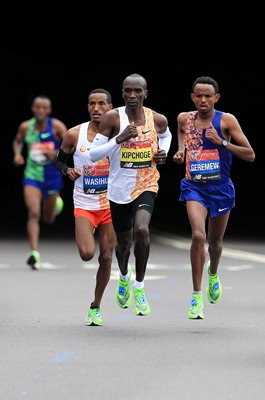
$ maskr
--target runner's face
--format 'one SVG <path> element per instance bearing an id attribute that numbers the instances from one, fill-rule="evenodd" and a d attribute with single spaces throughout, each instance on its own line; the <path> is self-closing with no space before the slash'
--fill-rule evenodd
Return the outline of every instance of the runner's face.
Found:
<path id="1" fill-rule="evenodd" d="M 88 111 L 90 115 L 91 121 L 98 122 L 98 124 L 101 120 L 103 115 L 108 111 L 112 109 L 112 104 L 107 102 L 107 95 L 104 93 L 94 93 L 89 96 L 88 109 Z"/>
<path id="2" fill-rule="evenodd" d="M 144 87 L 144 83 L 142 79 L 136 78 L 133 78 L 125 80 L 124 85 L 122 91 L 122 96 L 124 100 L 126 106 L 133 108 L 135 108 L 143 105 L 144 100 L 147 96 L 147 91 Z"/>
<path id="3" fill-rule="evenodd" d="M 195 105 L 196 109 L 202 113 L 204 113 L 208 112 L 212 109 L 213 109 L 215 104 L 219 99 L 220 96 L 219 93 L 215 93 L 215 90 L 213 86 L 209 84 L 197 84 L 194 89 L 193 93 L 191 95 L 192 100 Z"/>
<path id="4" fill-rule="evenodd" d="M 33 115 L 37 120 L 37 121 L 41 122 L 46 119 L 51 112 L 51 103 L 49 99 L 36 98 L 33 103 L 32 106 L 32 111 Z"/>

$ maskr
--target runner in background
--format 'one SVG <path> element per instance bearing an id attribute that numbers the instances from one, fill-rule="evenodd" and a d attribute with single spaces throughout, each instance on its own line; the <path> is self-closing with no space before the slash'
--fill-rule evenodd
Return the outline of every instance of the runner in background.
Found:
<path id="1" fill-rule="evenodd" d="M 64 123 L 60 120 L 51 116 L 52 106 L 50 98 L 45 95 L 38 95 L 33 100 L 31 108 L 33 116 L 32 118 L 23 122 L 19 125 L 17 133 L 13 142 L 14 159 L 13 160 L 15 166 L 25 166 L 24 170 L 23 183 L 24 200 L 28 211 L 27 224 L 27 233 L 30 250 L 26 262 L 33 270 L 37 270 L 40 266 L 41 258 L 39 250 L 40 222 L 41 216 L 44 223 L 51 224 L 55 221 L 56 216 L 62 212 L 64 203 L 60 196 L 60 192 L 63 186 L 63 182 L 61 174 L 55 168 L 54 161 L 63 136 L 67 129 Z M 24 143 L 27 145 L 27 158 L 25 162 L 23 154 Z"/>

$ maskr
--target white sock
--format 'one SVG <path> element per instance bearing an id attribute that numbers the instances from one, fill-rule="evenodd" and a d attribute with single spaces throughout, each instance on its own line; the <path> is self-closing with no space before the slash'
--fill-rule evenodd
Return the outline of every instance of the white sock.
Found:
<path id="1" fill-rule="evenodd" d="M 193 294 L 202 294 L 202 291 L 193 291 Z"/>
<path id="2" fill-rule="evenodd" d="M 133 286 L 135 288 L 139 288 L 140 289 L 144 288 L 144 281 L 140 282 L 136 280 L 135 279 Z"/>
<path id="3" fill-rule="evenodd" d="M 124 281 L 128 281 L 130 278 L 130 274 L 128 271 L 127 274 L 125 276 L 120 273 L 120 278 Z"/>

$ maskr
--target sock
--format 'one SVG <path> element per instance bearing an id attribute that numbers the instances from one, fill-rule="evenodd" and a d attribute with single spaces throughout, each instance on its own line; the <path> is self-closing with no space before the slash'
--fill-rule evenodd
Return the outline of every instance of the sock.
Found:
<path id="1" fill-rule="evenodd" d="M 193 294 L 202 294 L 202 291 L 193 291 Z"/>
<path id="2" fill-rule="evenodd" d="M 94 306 L 93 303 L 93 301 L 90 306 L 91 309 L 100 308 L 98 306 Z"/>
<path id="3" fill-rule="evenodd" d="M 217 273 L 213 274 L 209 271 L 211 270 L 209 268 L 208 272 L 210 276 L 217 276 L 219 274 Z"/>
<path id="4" fill-rule="evenodd" d="M 144 288 L 144 281 L 140 282 L 136 280 L 135 281 L 133 285 L 134 289 L 135 288 L 141 289 Z"/>
<path id="5" fill-rule="evenodd" d="M 125 276 L 120 273 L 120 278 L 124 281 L 128 281 L 130 278 L 130 274 L 128 271 L 127 274 Z"/>

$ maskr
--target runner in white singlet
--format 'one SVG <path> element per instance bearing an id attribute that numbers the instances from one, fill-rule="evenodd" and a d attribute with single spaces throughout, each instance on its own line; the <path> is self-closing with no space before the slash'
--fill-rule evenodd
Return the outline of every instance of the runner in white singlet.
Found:
<path id="1" fill-rule="evenodd" d="M 156 166 L 165 163 L 172 136 L 168 128 L 167 117 L 143 106 L 143 103 L 147 96 L 147 84 L 145 78 L 137 74 L 133 74 L 125 78 L 122 91 L 125 106 L 114 109 L 105 114 L 100 124 L 99 131 L 94 140 L 90 155 L 92 161 L 96 161 L 108 155 L 110 163 L 110 170 L 108 188 L 108 196 L 110 203 L 113 224 L 117 238 L 116 254 L 120 271 L 120 276 L 116 291 L 116 301 L 121 308 L 127 308 L 131 305 L 132 297 L 130 282 L 132 269 L 128 264 L 133 240 L 135 240 L 134 253 L 136 278 L 133 285 L 133 292 L 135 301 L 134 314 L 139 315 L 147 315 L 151 310 L 144 292 L 144 280 L 150 248 L 149 226 L 154 206 L 154 201 L 158 191 L 158 181 L 160 176 Z"/>
<path id="2" fill-rule="evenodd" d="M 97 228 L 99 248 L 99 266 L 96 276 L 96 284 L 94 298 L 87 312 L 86 321 L 86 325 L 103 325 L 100 308 L 102 297 L 110 277 L 113 250 L 114 250 L 116 242 L 116 238 L 112 223 L 109 201 L 107 197 L 107 193 L 109 169 L 109 162 L 107 158 L 102 159 L 95 163 L 91 162 L 89 155 L 89 151 L 92 145 L 93 140 L 99 128 L 99 124 L 105 112 L 112 109 L 111 96 L 105 89 L 95 89 L 88 95 L 88 111 L 90 115 L 91 121 L 80 124 L 68 130 L 64 136 L 62 144 L 56 162 L 57 169 L 67 176 L 74 182 L 73 199 L 74 203 L 75 231 L 76 242 L 80 256 L 83 261 L 89 261 L 95 256 L 96 245 L 94 232 Z M 71 154 L 73 157 L 74 167 L 70 168 L 66 163 Z"/>

